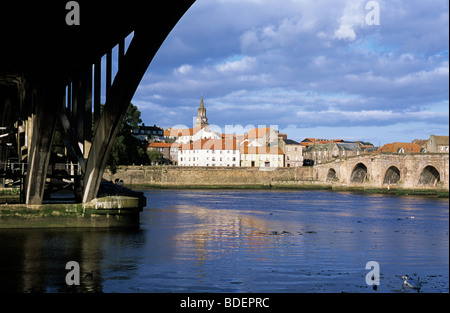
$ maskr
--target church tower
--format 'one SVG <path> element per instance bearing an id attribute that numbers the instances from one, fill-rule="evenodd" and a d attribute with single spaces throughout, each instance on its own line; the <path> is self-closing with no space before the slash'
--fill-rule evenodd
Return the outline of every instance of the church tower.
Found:
<path id="1" fill-rule="evenodd" d="M 206 113 L 206 109 L 204 105 L 203 97 L 201 97 L 200 105 L 198 109 L 197 116 L 195 119 L 195 123 L 194 128 L 197 129 L 201 129 L 209 125 L 207 120 Z"/>

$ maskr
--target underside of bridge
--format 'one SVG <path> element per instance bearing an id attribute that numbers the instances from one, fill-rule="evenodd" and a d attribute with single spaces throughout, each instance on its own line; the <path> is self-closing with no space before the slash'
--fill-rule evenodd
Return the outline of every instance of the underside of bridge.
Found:
<path id="1" fill-rule="evenodd" d="M 8 180 L 20 179 L 23 192 L 23 201 L 30 205 L 42 203 L 46 183 L 64 171 L 67 179 L 73 181 L 76 198 L 84 203 L 96 198 L 111 147 L 126 110 L 142 78 L 155 54 L 169 33 L 195 0 L 179 0 L 151 2 L 128 0 L 123 2 L 102 0 L 98 1 L 80 0 L 74 3 L 79 7 L 67 6 L 70 1 L 38 0 L 3 0 L 0 4 L 0 37 L 2 41 L 0 52 L 0 187 Z M 56 131 L 64 143 L 63 153 L 52 155 L 52 147 Z M 58 157 L 71 167 L 58 172 L 55 167 Z M 78 18 L 79 25 L 69 25 L 66 18 Z M 116 73 L 113 78 L 112 64 L 118 64 Z M 132 38 L 131 43 L 126 48 L 125 37 Z M 113 58 L 113 47 L 117 52 L 117 63 Z M 101 94 L 105 95 L 104 105 L 101 105 Z"/>

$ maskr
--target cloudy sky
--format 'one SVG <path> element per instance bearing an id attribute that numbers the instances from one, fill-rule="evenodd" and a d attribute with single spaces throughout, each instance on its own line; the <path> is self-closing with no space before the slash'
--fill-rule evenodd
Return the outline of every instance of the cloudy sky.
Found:
<path id="1" fill-rule="evenodd" d="M 379 6 L 379 25 L 369 25 L 376 21 L 376 8 L 366 5 L 372 1 L 361 0 L 197 0 L 172 31 L 153 60 L 132 101 L 141 110 L 143 122 L 147 125 L 171 126 L 180 125 L 192 127 L 192 120 L 203 94 L 209 122 L 225 130 L 225 125 L 248 127 L 262 125 L 275 126 L 293 140 L 301 140 L 308 137 L 371 141 L 375 145 L 398 141 L 409 142 L 416 138 L 427 139 L 430 134 L 449 135 L 449 0 L 374 0 Z"/>

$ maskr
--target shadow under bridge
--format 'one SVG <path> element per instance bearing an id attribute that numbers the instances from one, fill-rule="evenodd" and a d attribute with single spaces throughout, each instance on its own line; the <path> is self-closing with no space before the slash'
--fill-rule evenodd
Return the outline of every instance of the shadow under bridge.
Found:
<path id="1" fill-rule="evenodd" d="M 26 170 L 21 177 L 25 204 L 42 204 L 46 180 L 52 167 L 52 144 L 56 128 L 62 136 L 66 161 L 79 166 L 81 171 L 73 178 L 77 200 L 86 203 L 96 198 L 110 150 L 122 119 L 135 92 L 152 59 L 169 33 L 195 0 L 152 1 L 148 2 L 132 0 L 118 2 L 101 0 L 97 1 L 8 0 L 0 2 L 0 37 L 2 41 L 0 56 L 0 164 L 5 166 L 9 163 L 26 164 Z M 113 48 L 118 49 L 117 58 L 118 70 L 113 78 Z M 102 93 L 106 98 L 104 106 L 100 106 Z M 133 37 L 126 50 L 125 39 Z M 6 177 L 0 177 L 0 184 L 4 184 Z"/>

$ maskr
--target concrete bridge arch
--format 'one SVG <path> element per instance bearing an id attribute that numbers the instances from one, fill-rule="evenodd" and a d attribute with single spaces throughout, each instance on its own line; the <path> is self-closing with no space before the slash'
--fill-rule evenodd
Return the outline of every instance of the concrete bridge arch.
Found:
<path id="1" fill-rule="evenodd" d="M 153 1 L 142 7 L 142 1 L 130 0 L 123 3 L 105 0 L 78 0 L 81 19 L 79 25 L 69 25 L 64 18 L 68 13 L 63 2 L 43 0 L 0 1 L 0 37 L 4 46 L 0 60 L 0 128 L 9 129 L 13 127 L 15 136 L 0 137 L 0 164 L 7 163 L 4 144 L 13 145 L 20 161 L 28 169 L 22 174 L 24 199 L 29 206 L 42 204 L 49 166 L 54 134 L 57 128 L 63 139 L 70 163 L 80 165 L 81 173 L 74 178 L 74 192 L 79 200 L 86 204 L 97 197 L 109 153 L 126 110 L 140 82 L 155 54 L 173 28 L 195 0 Z M 113 50 L 117 46 L 117 71 L 115 75 L 113 69 Z M 132 33 L 131 44 L 126 48 L 125 39 Z M 104 107 L 100 104 L 101 94 L 105 95 Z M 21 136 L 28 139 L 24 142 L 20 141 Z M 15 117 L 3 119 L 6 115 Z"/>

